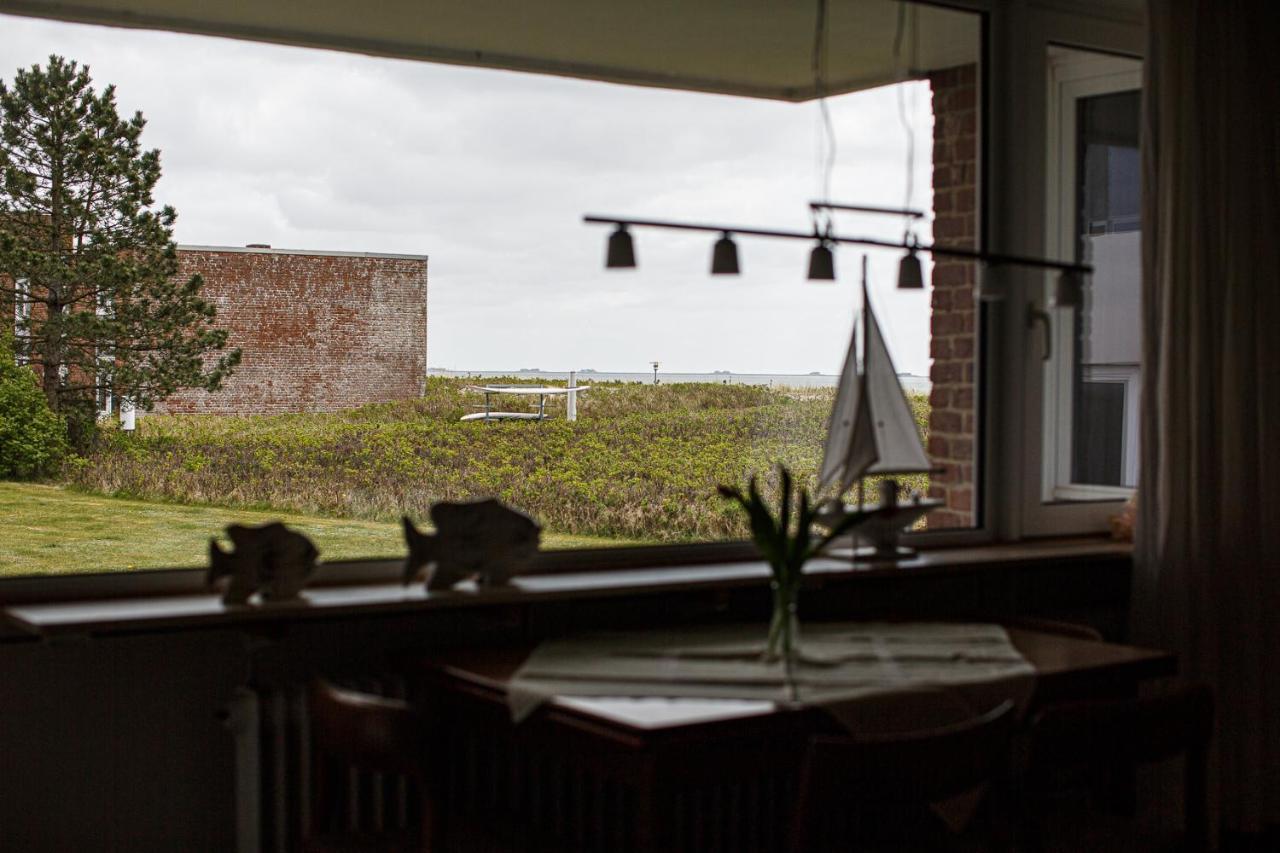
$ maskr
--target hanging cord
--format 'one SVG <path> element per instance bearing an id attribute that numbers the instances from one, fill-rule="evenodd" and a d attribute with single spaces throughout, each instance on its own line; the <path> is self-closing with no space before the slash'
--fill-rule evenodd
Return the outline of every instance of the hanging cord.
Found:
<path id="1" fill-rule="evenodd" d="M 900 0 L 893 46 L 893 62 L 897 79 L 896 92 L 900 123 L 906 136 L 906 178 L 904 208 L 911 209 L 914 192 L 915 137 L 911 119 L 915 106 L 914 90 L 909 111 L 906 96 L 906 79 L 909 69 L 903 65 L 903 44 L 908 29 L 907 15 L 908 3 L 904 0 Z M 916 15 L 916 10 L 913 5 L 911 12 L 912 55 L 910 66 L 915 65 L 918 42 L 918 29 Z M 913 237 L 911 230 L 912 219 L 907 216 L 904 221 L 904 228 L 907 237 Z"/>
<path id="2" fill-rule="evenodd" d="M 827 100 L 828 22 L 828 11 L 827 0 L 817 0 L 815 28 L 811 66 L 818 101 L 820 122 L 817 151 L 820 199 L 831 199 L 831 185 L 837 151 L 837 142 Z M 829 211 L 813 214 L 815 233 L 819 228 L 819 218 L 825 225 L 825 233 L 830 233 L 832 228 L 832 218 Z"/>

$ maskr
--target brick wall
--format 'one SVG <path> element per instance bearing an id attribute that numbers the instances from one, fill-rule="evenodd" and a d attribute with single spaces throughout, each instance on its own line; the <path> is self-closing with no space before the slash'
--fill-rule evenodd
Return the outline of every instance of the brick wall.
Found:
<path id="1" fill-rule="evenodd" d="M 947 470 L 931 477 L 930 496 L 945 500 L 946 506 L 929 514 L 929 528 L 972 526 L 975 520 L 974 456 L 975 430 L 976 305 L 974 300 L 975 264 L 969 261 L 936 258 L 932 276 L 931 403 L 928 450 L 933 461 Z M 975 247 L 977 235 L 977 96 L 976 65 L 966 65 L 930 73 L 935 120 L 933 149 L 934 239 L 938 244 Z"/>
<path id="2" fill-rule="evenodd" d="M 230 331 L 229 346 L 243 349 L 242 363 L 219 392 L 183 391 L 157 406 L 157 411 L 228 414 L 324 411 L 420 396 L 426 374 L 427 326 L 427 261 L 425 257 L 194 247 L 179 247 L 180 275 L 203 275 L 203 295 L 217 307 L 217 324 Z"/>

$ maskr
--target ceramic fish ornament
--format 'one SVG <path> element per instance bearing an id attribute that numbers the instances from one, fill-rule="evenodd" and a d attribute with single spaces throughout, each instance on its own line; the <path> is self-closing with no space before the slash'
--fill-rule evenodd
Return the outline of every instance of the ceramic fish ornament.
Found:
<path id="1" fill-rule="evenodd" d="M 226 531 L 234 546 L 231 552 L 224 551 L 215 540 L 210 539 L 210 564 L 206 581 L 211 588 L 227 578 L 223 594 L 224 605 L 245 604 L 255 592 L 261 592 L 263 602 L 278 602 L 295 600 L 316 569 L 318 550 L 308 538 L 278 522 L 256 527 L 230 525 Z"/>
<path id="2" fill-rule="evenodd" d="M 441 502 L 431 507 L 430 516 L 436 530 L 435 535 L 425 534 L 418 530 L 407 516 L 402 519 L 409 552 L 402 576 L 406 585 L 417 579 L 428 565 L 435 564 L 426 584 L 429 590 L 448 589 L 461 580 L 476 578 L 481 586 L 504 585 L 527 565 L 537 553 L 541 529 L 531 518 L 492 499 L 462 503 Z"/>

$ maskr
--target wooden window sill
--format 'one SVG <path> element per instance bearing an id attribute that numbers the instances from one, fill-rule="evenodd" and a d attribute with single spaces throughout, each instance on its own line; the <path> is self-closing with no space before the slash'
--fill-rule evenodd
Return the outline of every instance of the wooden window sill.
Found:
<path id="1" fill-rule="evenodd" d="M 338 619 L 431 612 L 490 606 L 515 606 L 551 602 L 602 600 L 696 590 L 725 590 L 762 585 L 769 575 L 767 565 L 757 560 L 729 562 L 697 563 L 591 571 L 584 568 L 518 578 L 509 587 L 480 589 L 465 584 L 455 590 L 427 593 L 421 583 L 408 587 L 393 582 L 359 583 L 313 587 L 305 591 L 301 601 L 271 605 L 225 606 L 215 594 L 185 594 L 8 605 L 3 616 L 23 635 L 47 639 L 171 631 L 247 627 L 299 620 Z M 846 559 L 820 558 L 807 565 L 808 584 L 815 586 L 841 585 L 879 578 L 924 577 L 1010 571 L 1049 564 L 1059 565 L 1129 557 L 1130 545 L 1089 537 L 929 550 L 894 566 L 851 566 Z"/>

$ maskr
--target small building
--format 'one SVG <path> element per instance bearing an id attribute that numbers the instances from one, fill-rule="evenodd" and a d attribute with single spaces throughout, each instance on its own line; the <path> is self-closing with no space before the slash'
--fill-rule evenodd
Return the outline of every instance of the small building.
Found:
<path id="1" fill-rule="evenodd" d="M 178 249 L 181 276 L 202 275 L 202 295 L 217 307 L 217 325 L 230 331 L 228 346 L 242 349 L 242 362 L 219 391 L 185 390 L 157 405 L 157 412 L 248 415 L 252 414 L 327 411 L 420 396 L 427 372 L 428 258 L 424 255 L 289 250 L 254 244 L 243 248 L 185 245 Z"/>

